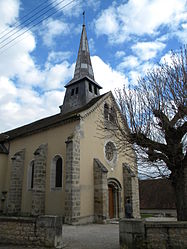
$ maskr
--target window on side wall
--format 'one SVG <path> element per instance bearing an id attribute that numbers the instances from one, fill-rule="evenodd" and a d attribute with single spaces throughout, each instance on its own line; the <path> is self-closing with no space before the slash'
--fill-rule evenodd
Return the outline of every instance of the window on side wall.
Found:
<path id="1" fill-rule="evenodd" d="M 92 85 L 93 84 L 89 83 L 89 91 L 92 92 Z"/>
<path id="2" fill-rule="evenodd" d="M 110 122 L 114 124 L 116 123 L 116 119 L 117 117 L 115 109 L 112 107 L 111 106 L 109 117 Z"/>
<path id="3" fill-rule="evenodd" d="M 28 190 L 32 190 L 34 186 L 34 160 L 32 160 L 29 165 L 28 170 L 27 184 Z"/>
<path id="4" fill-rule="evenodd" d="M 63 158 L 59 157 L 56 162 L 56 172 L 55 183 L 55 187 L 60 187 L 61 189 L 62 185 L 62 159 Z"/>
<path id="5" fill-rule="evenodd" d="M 105 103 L 104 106 L 104 119 L 107 120 L 108 120 L 109 112 L 109 108 L 108 104 Z"/>
<path id="6" fill-rule="evenodd" d="M 98 87 L 94 86 L 94 92 L 96 96 L 97 94 L 97 88 Z"/>
<path id="7" fill-rule="evenodd" d="M 51 168 L 51 179 L 50 183 L 51 191 L 60 190 L 62 189 L 63 179 L 63 161 L 61 156 L 58 155 L 56 156 L 52 159 Z"/>
<path id="8" fill-rule="evenodd" d="M 75 89 L 71 89 L 71 96 L 75 95 L 74 94 Z"/>
<path id="9" fill-rule="evenodd" d="M 75 94 L 78 94 L 78 89 L 79 91 L 78 87 L 76 87 L 76 91 Z"/>

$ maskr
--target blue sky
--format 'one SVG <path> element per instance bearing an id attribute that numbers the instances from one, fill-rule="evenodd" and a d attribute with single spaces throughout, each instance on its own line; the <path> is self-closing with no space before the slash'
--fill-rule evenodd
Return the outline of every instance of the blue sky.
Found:
<path id="1" fill-rule="evenodd" d="M 137 84 L 137 79 L 142 76 L 157 63 L 169 60 L 170 49 L 176 50 L 187 43 L 187 0 L 131 0 L 127 1 L 75 0 L 65 8 L 62 7 L 72 0 L 31 0 L 0 0 L 0 38 L 8 32 L 17 32 L 16 34 L 10 33 L 11 37 L 3 42 L 6 37 L 0 39 L 0 132 L 20 126 L 36 120 L 59 112 L 58 106 L 62 104 L 65 90 L 64 86 L 72 77 L 78 50 L 82 24 L 82 11 L 86 10 L 86 26 L 95 78 L 98 83 L 104 87 L 101 93 L 132 84 Z M 39 18 L 40 24 L 2 48 L 9 41 L 28 29 L 28 23 L 22 24 L 20 32 L 18 25 L 24 22 L 23 17 L 30 18 L 29 12 L 37 7 L 37 11 L 41 13 L 41 9 L 46 7 L 45 12 L 49 9 L 48 5 L 52 3 L 49 7 L 53 9 L 48 14 L 58 11 L 55 15 L 43 21 Z"/>

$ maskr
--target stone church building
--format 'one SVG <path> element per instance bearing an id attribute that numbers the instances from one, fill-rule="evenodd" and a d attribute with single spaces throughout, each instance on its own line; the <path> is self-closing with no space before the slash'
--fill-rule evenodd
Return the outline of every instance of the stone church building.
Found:
<path id="1" fill-rule="evenodd" d="M 73 80 L 65 85 L 66 91 L 63 103 L 60 107 L 60 113 L 0 134 L 0 212 L 5 214 L 14 215 L 38 216 L 41 215 L 56 215 L 63 216 L 66 223 L 75 224 L 94 222 L 104 222 L 108 219 L 124 217 L 124 208 L 127 197 L 131 199 L 134 217 L 139 217 L 139 197 L 136 158 L 133 149 L 128 152 L 133 156 L 126 158 L 123 153 L 118 152 L 116 139 L 110 134 L 106 135 L 108 127 L 115 126 L 115 120 L 121 118 L 120 112 L 113 96 L 111 92 L 100 95 L 101 86 L 95 81 L 90 56 L 85 25 L 83 25 L 80 43 Z"/>

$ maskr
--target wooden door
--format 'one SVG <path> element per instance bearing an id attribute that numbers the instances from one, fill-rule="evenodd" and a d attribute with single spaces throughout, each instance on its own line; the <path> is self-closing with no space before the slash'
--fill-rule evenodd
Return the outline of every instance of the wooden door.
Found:
<path id="1" fill-rule="evenodd" d="M 114 201 L 113 188 L 110 186 L 108 186 L 108 190 L 109 202 L 109 217 L 110 219 L 114 218 Z"/>

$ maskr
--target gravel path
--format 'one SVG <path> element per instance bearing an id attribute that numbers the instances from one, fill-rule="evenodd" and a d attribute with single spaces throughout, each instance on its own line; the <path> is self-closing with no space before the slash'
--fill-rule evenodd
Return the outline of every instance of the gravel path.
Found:
<path id="1" fill-rule="evenodd" d="M 117 224 L 109 224 L 103 225 L 99 224 L 89 224 L 91 225 L 73 226 L 67 226 L 65 225 L 63 229 L 64 244 L 64 248 L 71 249 L 119 249 L 119 225 Z"/>
<path id="2" fill-rule="evenodd" d="M 63 248 L 66 249 L 119 249 L 119 225 L 117 224 L 104 224 L 106 225 L 98 224 L 91 224 L 87 225 L 74 226 L 64 225 L 63 228 Z M 23 248 L 37 249 L 37 247 L 30 247 L 7 245 L 1 245 L 0 243 L 0 249 L 25 249 Z"/>

